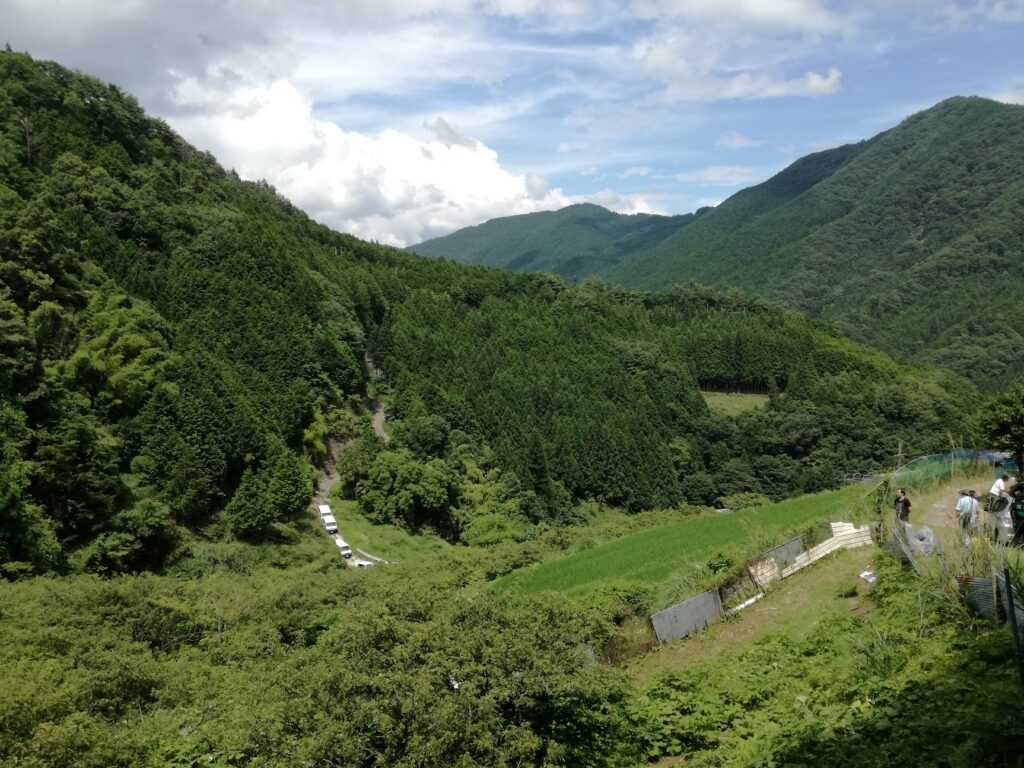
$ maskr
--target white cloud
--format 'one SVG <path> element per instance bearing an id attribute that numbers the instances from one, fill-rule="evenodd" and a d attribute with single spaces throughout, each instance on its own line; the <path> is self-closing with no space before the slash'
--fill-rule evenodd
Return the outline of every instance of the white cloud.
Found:
<path id="1" fill-rule="evenodd" d="M 634 176 L 646 176 L 651 173 L 651 169 L 646 166 L 633 166 L 625 169 L 621 174 L 622 179 Z"/>
<path id="2" fill-rule="evenodd" d="M 733 150 L 760 146 L 764 143 L 759 140 L 746 136 L 736 131 L 731 130 L 722 133 L 714 144 Z"/>
<path id="3" fill-rule="evenodd" d="M 450 123 L 440 116 L 436 116 L 433 120 L 424 121 L 423 126 L 431 132 L 437 140 L 449 147 L 456 145 L 470 148 L 474 148 L 479 142 L 458 132 Z"/>
<path id="4" fill-rule="evenodd" d="M 651 211 L 643 196 L 620 195 L 609 189 L 589 195 L 568 195 L 559 188 L 549 189 L 544 179 L 533 173 L 518 174 L 503 168 L 494 149 L 462 135 L 441 117 L 427 124 L 434 137 L 425 141 L 391 129 L 374 136 L 342 130 L 337 124 L 314 119 L 310 101 L 288 80 L 226 92 L 207 91 L 199 81 L 186 80 L 175 94 L 182 106 L 200 107 L 204 110 L 171 119 L 172 125 L 191 141 L 208 150 L 248 179 L 263 178 L 316 219 L 358 236 L 400 246 L 414 243 L 495 217 L 558 208 L 575 202 L 592 201 L 625 213 Z"/>
<path id="5" fill-rule="evenodd" d="M 840 87 L 841 71 L 831 66 L 824 75 L 809 71 L 798 77 L 786 77 L 773 74 L 771 66 L 748 64 L 737 66 L 735 62 L 745 57 L 772 59 L 775 45 L 781 45 L 782 41 L 763 40 L 744 44 L 730 41 L 727 36 L 712 36 L 681 28 L 643 41 L 634 47 L 634 55 L 642 69 L 651 77 L 664 84 L 664 88 L 651 94 L 649 98 L 654 103 L 667 104 L 678 102 L 706 102 L 736 99 L 761 99 L 788 96 L 819 96 L 836 92 Z"/>
<path id="6" fill-rule="evenodd" d="M 762 181 L 770 175 L 764 167 L 740 165 L 713 165 L 676 174 L 673 178 L 679 182 L 697 183 L 720 186 L 734 186 L 748 184 Z"/>
<path id="7" fill-rule="evenodd" d="M 589 144 L 585 142 L 562 142 L 557 145 L 557 151 L 560 153 L 572 153 L 584 151 L 589 149 Z"/>
<path id="8" fill-rule="evenodd" d="M 642 17 L 654 18 L 677 17 L 707 21 L 723 26 L 734 27 L 807 30 L 819 33 L 834 33 L 848 29 L 848 22 L 826 8 L 824 3 L 817 0 L 730 0 L 726 3 L 719 0 L 636 0 L 633 5 L 636 13 Z"/>

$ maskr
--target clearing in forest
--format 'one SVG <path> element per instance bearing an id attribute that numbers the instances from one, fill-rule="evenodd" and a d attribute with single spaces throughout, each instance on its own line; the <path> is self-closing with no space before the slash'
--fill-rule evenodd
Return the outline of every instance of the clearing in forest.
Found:
<path id="1" fill-rule="evenodd" d="M 748 411 L 765 406 L 769 400 L 767 395 L 734 392 L 714 392 L 701 390 L 701 393 L 708 407 L 713 411 L 720 414 L 733 417 Z"/>

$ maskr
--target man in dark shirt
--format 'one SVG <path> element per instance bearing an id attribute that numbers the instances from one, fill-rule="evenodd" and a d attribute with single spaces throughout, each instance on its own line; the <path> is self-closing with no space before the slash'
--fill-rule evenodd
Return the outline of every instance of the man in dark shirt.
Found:
<path id="1" fill-rule="evenodd" d="M 901 487 L 898 490 L 894 503 L 897 519 L 901 522 L 909 524 L 909 517 L 911 506 L 911 502 L 907 496 L 905 489 Z"/>

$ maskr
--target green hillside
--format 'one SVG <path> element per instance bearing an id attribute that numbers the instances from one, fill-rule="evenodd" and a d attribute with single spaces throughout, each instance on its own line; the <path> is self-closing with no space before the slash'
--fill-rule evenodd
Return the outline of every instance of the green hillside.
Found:
<path id="1" fill-rule="evenodd" d="M 704 686 L 673 676 L 639 688 L 606 660 L 626 621 L 646 615 L 642 595 L 611 590 L 588 601 L 509 590 L 497 600 L 490 583 L 525 566 L 642 530 L 692 517 L 691 505 L 747 491 L 778 498 L 837 485 L 843 469 L 887 463 L 896 449 L 927 453 L 970 431 L 978 396 L 969 382 L 946 372 L 897 363 L 813 321 L 735 293 L 699 289 L 652 295 L 428 259 L 362 242 L 314 223 L 264 183 L 245 183 L 187 144 L 115 86 L 6 50 L 0 56 L 0 638 L 0 764 L 35 768 L 501 766 L 634 768 L 661 757 L 731 747 L 726 764 L 830 764 L 854 738 L 867 766 L 952 757 L 959 764 L 1013 764 L 1018 732 L 977 726 L 1011 707 L 1009 637 L 950 611 L 942 592 L 892 567 L 881 570 L 876 614 L 852 615 L 801 644 L 774 643 L 768 678 L 759 657 L 742 659 L 743 676 Z M 401 561 L 368 569 L 348 568 L 309 510 L 312 486 L 332 442 L 337 447 L 339 513 L 353 540 Z M 763 391 L 767 403 L 732 416 L 709 411 L 698 388 Z M 388 403 L 390 443 L 376 438 L 365 403 L 371 393 Z M 892 729 L 886 713 L 903 701 L 922 702 Z M 782 508 L 793 525 L 820 513 L 797 504 Z M 730 538 L 728 529 L 692 537 L 696 546 Z M 846 673 L 835 669 L 832 642 L 839 636 Z"/>
<path id="2" fill-rule="evenodd" d="M 753 292 L 831 322 L 845 333 L 896 355 L 907 355 L 955 370 L 993 391 L 1024 375 L 1024 282 L 1018 273 L 1024 248 L 1024 108 L 976 98 L 952 98 L 914 116 L 869 141 L 805 157 L 762 185 L 741 192 L 651 250 L 606 269 L 604 277 L 633 287 L 654 288 L 693 281 Z"/>
<path id="3" fill-rule="evenodd" d="M 844 471 L 887 463 L 902 439 L 906 451 L 926 452 L 943 446 L 948 432 L 966 436 L 976 395 L 962 379 L 902 366 L 800 318 L 734 295 L 697 291 L 648 296 L 412 256 L 340 235 L 312 222 L 265 184 L 244 183 L 186 144 L 116 88 L 9 51 L 2 54 L 0 165 L 3 349 L 3 518 L 0 559 L 9 574 L 55 569 L 109 572 L 160 569 L 186 551 L 195 538 L 288 539 L 309 500 L 313 467 L 325 457 L 325 440 L 360 435 L 367 354 L 381 367 L 397 440 L 386 448 L 367 436 L 343 457 L 345 486 L 369 518 L 474 544 L 527 535 L 533 525 L 568 519 L 574 502 L 593 498 L 635 510 L 714 500 L 744 490 L 778 497 L 832 486 Z M 770 406 L 731 418 L 708 412 L 697 386 L 773 391 Z"/>
<path id="4" fill-rule="evenodd" d="M 629 215 L 617 214 L 594 204 L 575 204 L 559 210 L 499 218 L 412 246 L 408 250 L 422 255 L 447 257 L 463 263 L 488 265 L 516 271 L 548 272 L 574 281 L 609 268 L 631 254 L 651 248 L 695 219 L 693 214 L 669 217 L 643 214 Z"/>

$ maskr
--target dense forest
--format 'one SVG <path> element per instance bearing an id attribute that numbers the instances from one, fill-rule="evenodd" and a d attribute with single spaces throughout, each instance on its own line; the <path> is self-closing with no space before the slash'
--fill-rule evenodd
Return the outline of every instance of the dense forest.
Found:
<path id="1" fill-rule="evenodd" d="M 489 265 L 519 272 L 534 271 L 556 274 L 569 280 L 580 280 L 613 266 L 630 255 L 650 249 L 709 209 L 703 209 L 695 214 L 664 216 L 644 214 L 628 215 L 615 213 L 595 204 L 576 204 L 557 210 L 500 218 L 411 246 L 407 250 L 421 255 L 448 257 L 464 263 Z"/>
<path id="2" fill-rule="evenodd" d="M 743 290 L 824 320 L 847 336 L 888 352 L 957 371 L 988 392 L 1001 390 L 1024 375 L 1024 283 L 1017 271 L 1024 251 L 1024 196 L 1020 159 L 1024 150 L 1024 107 L 977 98 L 951 98 L 868 140 L 808 155 L 761 184 L 742 191 L 646 248 L 621 247 L 589 257 L 578 248 L 576 215 L 533 214 L 496 220 L 413 248 L 418 252 L 517 268 L 517 259 L 574 280 L 593 276 L 632 288 L 659 290 L 675 285 L 701 284 Z M 487 231 L 502 235 L 487 261 L 474 234 Z M 532 232 L 543 229 L 551 246 L 539 256 Z"/>
<path id="3" fill-rule="evenodd" d="M 883 585 L 869 609 L 797 641 L 779 641 L 737 658 L 740 676 L 725 679 L 702 669 L 636 684 L 606 660 L 625 623 L 652 608 L 643 592 L 612 587 L 582 603 L 554 596 L 494 595 L 494 579 L 566 550 L 701 513 L 693 507 L 747 491 L 774 498 L 834 486 L 843 470 L 888 463 L 897 449 L 924 453 L 970 432 L 978 394 L 969 382 L 952 374 L 895 362 L 805 318 L 737 294 L 698 289 L 655 295 L 423 258 L 359 241 L 315 224 L 263 182 L 247 183 L 183 141 L 115 86 L 9 51 L 0 53 L 0 631 L 0 763 L 36 768 L 142 766 L 633 766 L 684 753 L 705 764 L 829 761 L 850 752 L 868 766 L 953 756 L 967 764 L 1004 765 L 1020 740 L 1017 731 L 982 728 L 993 706 L 1009 711 L 1008 639 L 953 614 L 939 591 L 924 588 L 893 563 L 880 564 Z M 418 541 L 460 543 L 372 571 L 345 567 L 308 512 L 314 479 L 332 444 L 346 446 L 337 458 L 342 490 L 364 517 Z M 763 391 L 767 405 L 730 418 L 709 410 L 698 387 Z M 393 439 L 381 443 L 369 425 L 366 397 L 385 400 Z M 886 715 L 910 694 L 930 718 L 893 724 Z M 833 642 L 866 663 L 834 668 Z"/>
<path id="4" fill-rule="evenodd" d="M 523 535 L 538 522 L 570 519 L 573 503 L 590 498 L 635 510 L 689 503 L 712 504 L 725 493 L 760 491 L 773 498 L 833 486 L 844 471 L 887 463 L 898 449 L 927 452 L 968 433 L 974 391 L 957 377 L 899 365 L 802 318 L 735 295 L 698 291 L 645 295 L 422 258 L 358 241 L 313 223 L 265 184 L 244 183 L 189 146 L 114 87 L 11 52 L 3 54 L 1 151 L 4 345 L 3 537 L 0 552 L 7 572 L 84 568 L 101 572 L 161 568 L 191 534 L 257 539 L 287 535 L 287 524 L 309 501 L 312 466 L 323 459 L 327 438 L 359 435 L 368 354 L 381 368 L 400 439 L 386 451 L 369 436 L 345 456 L 346 484 L 371 517 L 470 541 Z M 697 385 L 754 386 L 772 394 L 770 406 L 731 420 L 707 411 Z M 485 484 L 483 499 L 465 488 Z"/>

